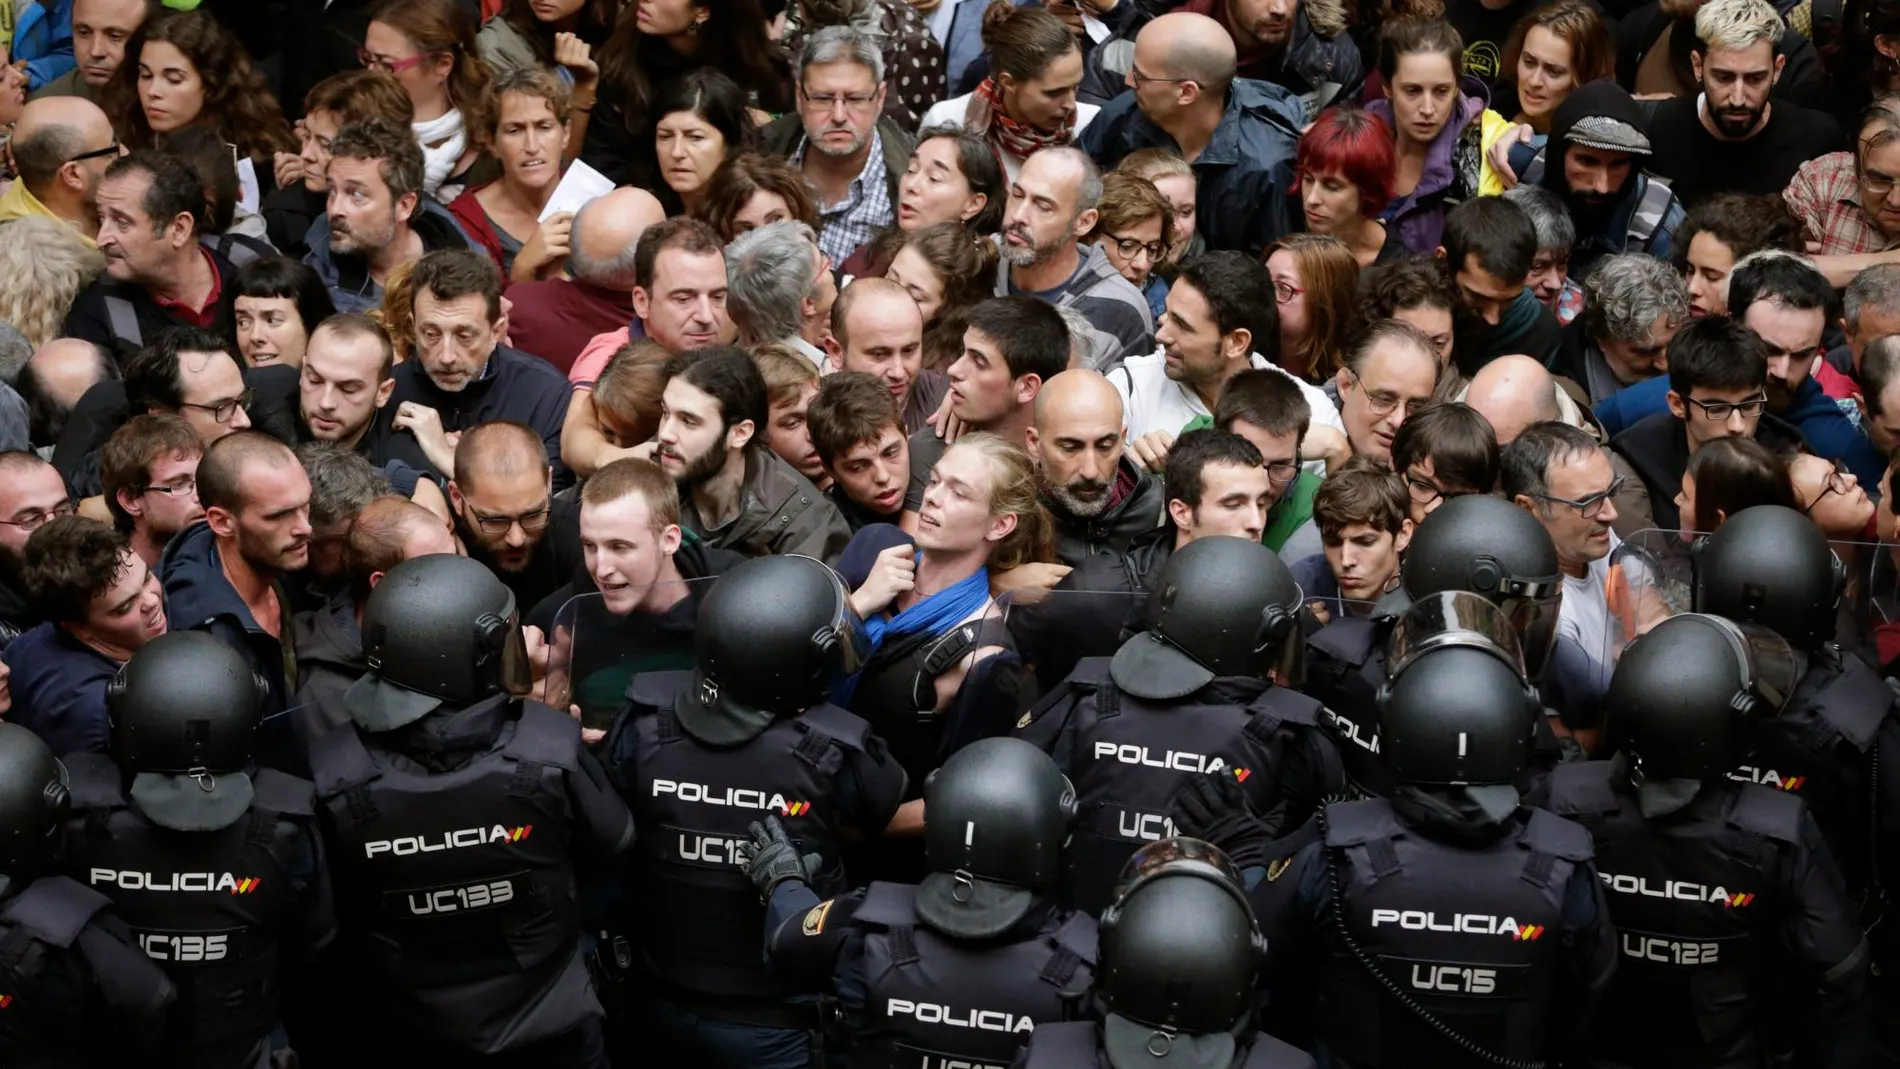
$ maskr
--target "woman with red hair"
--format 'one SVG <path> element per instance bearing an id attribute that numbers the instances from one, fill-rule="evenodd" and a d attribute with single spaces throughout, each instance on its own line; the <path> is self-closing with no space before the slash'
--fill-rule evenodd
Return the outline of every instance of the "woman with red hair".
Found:
<path id="1" fill-rule="evenodd" d="M 1396 167 L 1393 134 L 1379 116 L 1349 105 L 1324 110 L 1298 143 L 1296 170 L 1307 232 L 1329 235 L 1342 240 L 1362 268 L 1404 252 L 1399 243 L 1387 241 L 1387 227 L 1376 218 L 1392 198 Z"/>

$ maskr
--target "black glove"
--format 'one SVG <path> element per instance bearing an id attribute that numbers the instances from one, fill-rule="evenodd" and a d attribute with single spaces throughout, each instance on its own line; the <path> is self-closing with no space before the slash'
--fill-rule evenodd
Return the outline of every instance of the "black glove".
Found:
<path id="1" fill-rule="evenodd" d="M 787 880 L 810 881 L 821 867 L 822 859 L 816 854 L 801 855 L 776 816 L 768 816 L 763 823 L 752 822 L 748 830 L 751 837 L 745 869 L 747 876 L 758 890 L 762 901 L 769 901 L 776 887 Z"/>
<path id="2" fill-rule="evenodd" d="M 1228 772 L 1189 776 L 1176 795 L 1169 815 L 1178 834 L 1205 840 L 1222 849 L 1238 867 L 1245 868 L 1260 863 L 1262 846 L 1273 838 L 1269 829 L 1253 811 L 1237 779 Z"/>

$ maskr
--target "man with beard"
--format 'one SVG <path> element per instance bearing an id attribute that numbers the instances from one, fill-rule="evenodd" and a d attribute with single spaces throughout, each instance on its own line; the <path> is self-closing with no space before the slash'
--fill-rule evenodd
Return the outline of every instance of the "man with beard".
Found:
<path id="1" fill-rule="evenodd" d="M 1073 568 L 1092 556 L 1125 554 L 1134 538 L 1156 527 L 1163 507 L 1163 491 L 1156 479 L 1125 455 L 1121 398 L 1101 372 L 1078 368 L 1053 376 L 1036 396 L 1034 424 L 1028 429 L 1028 448 L 1039 464 L 1041 498 L 1055 525 L 1057 557 Z"/>
<path id="2" fill-rule="evenodd" d="M 1123 355 L 1145 353 L 1153 345 L 1154 321 L 1145 296 L 1116 269 L 1100 242 L 1082 246 L 1078 240 L 1095 228 L 1102 185 L 1100 172 L 1087 154 L 1072 146 L 1042 148 L 1027 159 L 1010 187 L 1001 240 L 1001 254 L 995 296 L 1024 293 L 1058 305 L 1071 305 L 1122 344 Z"/>
<path id="3" fill-rule="evenodd" d="M 328 189 L 327 212 L 313 223 L 306 240 L 309 251 L 304 259 L 323 280 L 338 312 L 368 312 L 381 306 L 384 282 L 397 267 L 417 261 L 430 250 L 470 248 L 470 243 L 445 208 L 423 194 L 424 160 L 413 132 L 378 118 L 343 126 L 332 140 L 327 175 Z"/>
<path id="4" fill-rule="evenodd" d="M 323 320 L 310 334 L 299 378 L 299 441 L 326 441 L 361 454 L 391 477 L 392 484 L 402 491 L 392 466 L 408 470 L 410 485 L 415 481 L 416 470 L 392 457 L 392 447 L 399 439 L 386 407 L 395 388 L 393 344 L 383 327 L 365 314 L 340 313 Z"/>
<path id="5" fill-rule="evenodd" d="M 875 376 L 887 387 L 902 416 L 904 432 L 909 435 L 925 428 L 926 420 L 939 408 L 949 384 L 943 372 L 922 368 L 924 320 L 916 303 L 900 285 L 882 278 L 857 279 L 842 290 L 832 307 L 830 336 L 825 342 L 830 372 L 857 372 Z"/>
<path id="6" fill-rule="evenodd" d="M 106 692 L 108 683 L 137 651 L 168 630 L 160 584 L 148 565 L 134 551 L 124 535 L 95 521 L 75 516 L 50 521 L 30 539 L 25 578 L 36 608 L 47 621 L 22 635 L 5 649 L 13 701 L 7 720 L 35 731 L 58 756 L 74 752 L 105 753 L 108 747 Z"/>
<path id="7" fill-rule="evenodd" d="M 545 361 L 505 345 L 509 322 L 502 309 L 500 279 L 492 260 L 470 249 L 443 249 L 426 254 L 411 273 L 412 306 L 417 342 L 416 357 L 395 367 L 389 404 L 395 415 L 390 428 L 410 433 L 392 440 L 394 457 L 428 473 L 443 474 L 453 465 L 456 437 L 466 430 L 491 421 L 513 421 L 533 429 L 540 438 L 559 488 L 572 480 L 561 460 L 561 434 L 571 395 L 571 384 Z"/>
<path id="8" fill-rule="evenodd" d="M 1732 191 L 1759 194 L 1782 193 L 1802 163 L 1831 151 L 1843 140 L 1839 125 L 1831 115 L 1770 98 L 1775 85 L 1783 74 L 1787 59 L 1774 50 L 1786 26 L 1766 0 L 1710 0 L 1696 13 L 1695 24 L 1700 46 L 1690 56 L 1702 91 L 1661 102 L 1651 117 L 1647 133 L 1653 147 L 1650 168 L 1670 180 L 1675 192 L 1690 208 L 1714 193 Z"/>
<path id="9" fill-rule="evenodd" d="M 897 187 L 914 143 L 909 133 L 882 114 L 886 92 L 884 59 L 877 41 L 852 25 L 828 26 L 808 36 L 799 57 L 797 75 L 798 115 L 785 115 L 762 130 L 764 150 L 790 159 L 811 183 L 817 199 L 822 226 L 818 246 L 834 264 L 842 263 L 893 221 Z"/>
<path id="10" fill-rule="evenodd" d="M 288 709 L 295 682 L 286 675 L 285 645 L 291 614 L 282 578 L 308 564 L 310 535 L 310 482 L 289 446 L 256 431 L 240 431 L 210 442 L 195 474 L 205 517 L 171 540 L 160 563 L 167 617 L 187 628 L 206 632 L 238 650 L 268 689 L 256 753 L 259 764 L 295 775 L 307 771 L 307 757 L 291 736 L 286 718 L 274 716 Z"/>
<path id="11" fill-rule="evenodd" d="M 1366 73 L 1358 47 L 1346 31 L 1345 6 L 1334 3 L 1305 4 L 1299 0 L 1190 0 L 1176 10 L 1210 16 L 1231 34 L 1237 50 L 1236 76 L 1279 84 L 1301 98 L 1309 121 L 1336 99 L 1348 99 L 1358 93 Z"/>
<path id="12" fill-rule="evenodd" d="M 578 505 L 570 498 L 557 503 L 553 495 L 552 469 L 536 432 L 521 424 L 504 420 L 480 424 L 463 433 L 454 453 L 449 498 L 456 517 L 457 532 L 470 557 L 487 566 L 514 593 L 517 605 L 533 606 L 576 575 L 582 564 L 578 527 Z"/>
<path id="13" fill-rule="evenodd" d="M 56 468 L 28 451 L 0 451 L 0 649 L 40 620 L 28 601 L 22 574 L 26 547 L 31 535 L 52 519 L 72 514 L 75 507 Z"/>
<path id="14" fill-rule="evenodd" d="M 157 414 L 135 416 L 113 434 L 99 454 L 102 496 L 118 530 L 127 534 L 132 551 L 150 566 L 157 566 L 170 539 L 203 517 L 204 512 L 197 495 L 196 473 L 205 445 L 193 427 L 179 416 Z"/>
<path id="15" fill-rule="evenodd" d="M 1463 202 L 1446 215 L 1443 240 L 1436 253 L 1458 293 L 1459 307 L 1454 310 L 1455 331 L 1454 358 L 1458 371 L 1469 378 L 1493 358 L 1509 354 L 1527 354 L 1548 364 L 1558 353 L 1562 335 L 1554 317 L 1526 284 L 1537 250 L 1536 231 L 1527 214 L 1517 205 L 1500 197 L 1481 197 Z"/>
<path id="16" fill-rule="evenodd" d="M 77 294 L 62 332 L 110 348 L 122 358 L 146 344 L 162 327 L 183 326 L 214 329 L 229 321 L 237 268 L 199 243 L 208 228 L 205 188 L 194 170 L 175 157 L 155 152 L 139 152 L 114 160 L 97 183 L 94 199 L 99 221 L 96 241 L 106 260 L 106 272 Z"/>
<path id="17" fill-rule="evenodd" d="M 803 476 L 768 448 L 761 433 L 768 416 L 767 388 L 755 364 L 742 349 L 721 346 L 678 354 L 666 363 L 661 421 L 652 458 L 675 480 L 681 495 L 681 525 L 712 546 L 752 556 L 791 554 L 810 556 L 834 565 L 850 537 L 849 527 L 835 506 Z"/>
<path id="18" fill-rule="evenodd" d="M 90 242 L 97 233 L 99 218 L 94 198 L 103 173 L 122 151 L 107 115 L 95 104 L 80 97 L 57 97 L 30 103 L 19 113 L 10 145 L 19 179 L 0 198 L 0 222 L 29 217 L 48 217 L 69 224 Z"/>

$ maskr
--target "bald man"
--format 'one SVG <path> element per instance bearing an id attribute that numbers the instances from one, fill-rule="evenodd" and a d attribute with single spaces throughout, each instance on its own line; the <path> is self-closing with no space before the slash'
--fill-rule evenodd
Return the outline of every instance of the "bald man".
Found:
<path id="1" fill-rule="evenodd" d="M 643 189 L 622 186 L 586 204 L 573 219 L 566 278 L 521 282 L 508 286 L 505 295 L 513 304 L 509 317 L 510 339 L 516 347 L 547 360 L 565 375 L 594 336 L 626 328 L 635 315 L 630 294 L 635 284 L 634 261 L 636 244 L 646 228 L 666 218 L 659 200 Z"/>
<path id="2" fill-rule="evenodd" d="M 1289 229 L 1287 189 L 1300 131 L 1309 118 L 1300 99 L 1284 87 L 1267 82 L 1235 78 L 1236 52 L 1232 37 L 1214 20 L 1202 14 L 1174 12 L 1153 20 L 1137 34 L 1134 61 L 1125 83 L 1132 91 L 1110 102 L 1080 136 L 1079 145 L 1104 167 L 1110 167 L 1136 149 L 1158 147 L 1178 153 L 1195 166 L 1198 183 L 1197 228 L 1209 249 L 1237 249 L 1256 255 Z"/>
<path id="3" fill-rule="evenodd" d="M 1087 154 L 1070 145 L 1039 149 L 1026 160 L 1011 186 L 1003 221 L 1001 257 L 1010 266 L 997 280 L 995 297 L 1026 293 L 1059 306 L 1072 306 L 1118 342 L 1121 356 L 1144 355 L 1153 350 L 1154 318 L 1143 293 L 1124 278 L 1109 259 L 1102 243 L 1079 244 L 1079 239 L 1095 228 L 1102 188 L 1100 169 Z"/>
<path id="4" fill-rule="evenodd" d="M 572 579 L 584 560 L 580 547 L 578 496 L 556 505 L 552 495 L 552 471 L 542 440 L 532 428 L 508 420 L 482 423 L 465 431 L 456 447 L 448 498 L 457 519 L 457 533 L 469 556 L 487 566 L 515 593 L 517 606 L 524 614 L 552 591 Z"/>
<path id="5" fill-rule="evenodd" d="M 91 243 L 99 230 L 94 195 L 105 170 L 122 152 L 106 114 L 90 101 L 74 95 L 38 99 L 28 103 L 17 120 L 9 149 L 19 178 L 0 200 L 0 223 L 29 216 L 52 218 L 69 224 Z"/>
<path id="6" fill-rule="evenodd" d="M 1041 501 L 1056 523 L 1058 558 L 1072 568 L 1094 555 L 1124 555 L 1135 537 L 1158 527 L 1165 501 L 1160 482 L 1126 456 L 1122 434 L 1123 408 L 1119 393 L 1100 372 L 1079 368 L 1055 375 L 1044 384 L 1036 399 L 1034 424 L 1027 430 L 1027 443 L 1040 468 Z"/>
<path id="7" fill-rule="evenodd" d="M 825 340 L 828 371 L 858 372 L 875 376 L 888 388 L 902 416 L 905 435 L 917 433 L 941 403 L 949 384 L 943 372 L 922 369 L 924 322 L 916 303 L 900 285 L 882 278 L 860 278 L 842 290 L 831 310 L 829 336 Z"/>
<path id="8" fill-rule="evenodd" d="M 21 370 L 16 387 L 28 407 L 31 441 L 41 445 L 55 445 L 79 399 L 96 383 L 119 376 L 117 368 L 103 349 L 90 341 L 74 338 L 59 338 L 40 346 Z"/>
<path id="9" fill-rule="evenodd" d="M 1480 369 L 1460 399 L 1486 417 L 1495 429 L 1500 447 L 1507 445 L 1532 423 L 1556 420 L 1583 429 L 1594 431 L 1578 407 L 1565 393 L 1553 375 L 1536 359 L 1523 355 L 1508 355 L 1493 360 Z"/>

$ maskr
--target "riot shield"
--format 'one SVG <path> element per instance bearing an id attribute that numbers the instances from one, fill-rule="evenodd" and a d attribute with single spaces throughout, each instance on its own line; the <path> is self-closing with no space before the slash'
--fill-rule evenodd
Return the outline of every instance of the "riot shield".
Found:
<path id="1" fill-rule="evenodd" d="M 576 596 L 560 608 L 546 637 L 549 649 L 546 674 L 540 685 L 541 699 L 558 709 L 576 710 L 584 728 L 605 731 L 624 704 L 627 685 L 635 674 L 693 668 L 693 636 L 698 604 L 714 580 L 707 577 Z"/>

